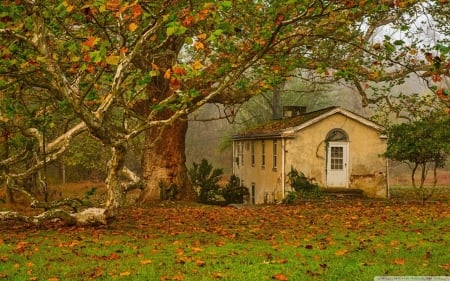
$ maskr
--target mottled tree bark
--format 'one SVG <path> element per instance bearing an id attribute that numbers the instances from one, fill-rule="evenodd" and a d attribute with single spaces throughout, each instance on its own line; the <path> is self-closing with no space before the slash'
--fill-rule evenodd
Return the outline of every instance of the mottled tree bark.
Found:
<path id="1" fill-rule="evenodd" d="M 123 190 L 120 178 L 124 165 L 127 148 L 123 145 L 119 145 L 112 148 L 113 153 L 109 162 L 108 163 L 108 173 L 106 181 L 107 189 L 106 216 L 107 217 L 115 217 L 120 207 L 122 207 L 125 199 L 125 191 Z"/>
<path id="2" fill-rule="evenodd" d="M 142 159 L 142 169 L 144 185 L 144 189 L 138 201 L 142 205 L 156 200 L 160 200 L 160 183 L 164 183 L 164 185 L 169 186 L 173 184 L 178 188 L 177 199 L 182 200 L 195 200 L 196 196 L 187 174 L 185 148 L 185 139 L 188 126 L 187 120 L 183 119 L 179 119 L 172 124 L 161 128 L 153 128 L 147 131 L 145 135 L 145 144 Z"/>

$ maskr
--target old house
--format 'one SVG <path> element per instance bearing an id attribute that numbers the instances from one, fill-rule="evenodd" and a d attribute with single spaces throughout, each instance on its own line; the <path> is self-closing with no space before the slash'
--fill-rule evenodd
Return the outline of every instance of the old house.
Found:
<path id="1" fill-rule="evenodd" d="M 281 201 L 291 188 L 287 182 L 287 175 L 292 167 L 303 173 L 308 178 L 323 188 L 350 188 L 363 190 L 364 194 L 369 197 L 383 198 L 387 197 L 387 161 L 381 156 L 386 150 L 386 139 L 382 132 L 381 126 L 361 116 L 339 107 L 331 107 L 316 111 L 307 113 L 299 107 L 289 107 L 285 114 L 285 119 L 275 120 L 265 125 L 243 132 L 232 137 L 234 158 L 233 165 L 233 172 L 250 191 L 249 203 L 256 204 L 275 202 Z"/>

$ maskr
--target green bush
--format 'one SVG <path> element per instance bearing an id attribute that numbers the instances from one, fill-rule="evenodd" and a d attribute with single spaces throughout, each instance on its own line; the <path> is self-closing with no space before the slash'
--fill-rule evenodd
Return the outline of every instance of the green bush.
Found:
<path id="1" fill-rule="evenodd" d="M 283 199 L 283 203 L 286 204 L 291 204 L 295 203 L 298 199 L 299 197 L 298 193 L 294 191 L 289 191 L 291 192 L 288 192 L 287 196 Z"/>
<path id="2" fill-rule="evenodd" d="M 311 198 L 320 198 L 322 194 L 321 190 L 317 184 L 311 182 L 303 173 L 292 167 L 291 166 L 291 170 L 288 174 L 288 181 L 290 185 L 294 191 L 288 193 L 287 197 L 282 201 L 287 204 L 291 204 L 300 199 Z"/>
<path id="3" fill-rule="evenodd" d="M 214 169 L 212 165 L 205 159 L 202 159 L 200 164 L 194 162 L 192 167 L 188 171 L 189 176 L 192 183 L 198 194 L 198 203 L 213 203 L 217 201 L 217 196 L 220 195 L 220 185 L 218 184 L 223 174 L 223 170 L 218 168 Z"/>
<path id="4" fill-rule="evenodd" d="M 232 175 L 228 183 L 223 189 L 222 187 L 221 193 L 224 198 L 226 203 L 228 204 L 235 203 L 239 203 L 237 204 L 243 203 L 243 199 L 245 195 L 249 195 L 249 191 L 248 188 L 240 184 L 240 180 L 237 176 L 233 175 Z"/>
<path id="5" fill-rule="evenodd" d="M 313 183 L 308 179 L 306 177 L 303 173 L 292 167 L 291 166 L 291 170 L 288 174 L 289 183 L 293 189 L 297 192 L 312 191 L 316 189 L 318 189 L 318 185 Z"/>

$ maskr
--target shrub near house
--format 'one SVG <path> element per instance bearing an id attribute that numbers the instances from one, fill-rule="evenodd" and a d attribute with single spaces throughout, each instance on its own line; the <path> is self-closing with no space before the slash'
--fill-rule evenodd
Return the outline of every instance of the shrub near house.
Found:
<path id="1" fill-rule="evenodd" d="M 239 178 L 234 175 L 231 176 L 229 182 L 222 188 L 219 183 L 223 174 L 223 169 L 214 168 L 206 159 L 202 159 L 200 164 L 194 162 L 192 167 L 188 171 L 191 180 L 198 194 L 198 202 L 208 204 L 220 204 L 243 203 L 243 197 L 248 194 L 248 189 L 240 184 Z"/>

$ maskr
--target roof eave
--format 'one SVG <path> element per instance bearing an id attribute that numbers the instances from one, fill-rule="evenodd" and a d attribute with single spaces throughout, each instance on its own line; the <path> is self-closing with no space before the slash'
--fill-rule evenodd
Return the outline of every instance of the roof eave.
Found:
<path id="1" fill-rule="evenodd" d="M 240 135 L 236 135 L 232 136 L 231 140 L 252 140 L 259 139 L 257 140 L 267 139 L 282 138 L 282 134 L 279 132 L 275 133 L 258 134 Z"/>

